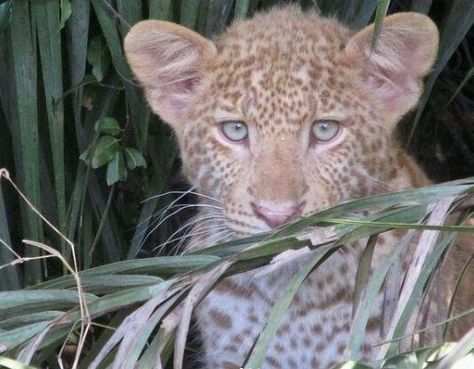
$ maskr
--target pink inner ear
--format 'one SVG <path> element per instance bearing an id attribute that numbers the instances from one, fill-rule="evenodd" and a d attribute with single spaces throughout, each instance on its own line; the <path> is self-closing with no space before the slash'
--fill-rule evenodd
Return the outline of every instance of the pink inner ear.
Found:
<path id="1" fill-rule="evenodd" d="M 378 55 L 375 60 L 381 64 L 375 64 L 373 59 L 368 65 L 367 71 L 368 77 L 367 82 L 377 98 L 383 103 L 385 108 L 390 112 L 396 112 L 400 110 L 412 99 L 418 88 L 417 76 L 410 70 L 410 66 L 407 62 L 411 54 L 404 48 L 400 47 L 396 50 L 406 54 L 391 55 L 392 59 L 398 58 L 398 60 L 388 60 L 384 64 L 386 55 Z M 407 61 L 402 59 L 407 57 Z"/>
<path id="2" fill-rule="evenodd" d="M 164 119 L 171 121 L 176 121 L 182 118 L 188 108 L 192 98 L 194 88 L 197 82 L 197 78 L 190 78 L 179 81 L 170 81 L 155 92 L 157 92 L 153 100 L 156 101 L 156 106 L 160 107 L 160 113 Z"/>
<path id="3" fill-rule="evenodd" d="M 392 71 L 385 70 L 373 66 L 368 74 L 368 83 L 370 88 L 378 99 L 380 99 L 386 109 L 391 112 L 396 112 L 411 99 L 417 88 L 416 78 L 408 73 L 404 72 Z"/>

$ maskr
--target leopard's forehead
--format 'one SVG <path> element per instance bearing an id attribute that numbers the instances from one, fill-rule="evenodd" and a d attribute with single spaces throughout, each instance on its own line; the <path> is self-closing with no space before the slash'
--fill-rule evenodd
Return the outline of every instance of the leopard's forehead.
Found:
<path id="1" fill-rule="evenodd" d="M 234 52 L 240 52 L 262 58 L 268 51 L 270 59 L 275 56 L 271 51 L 278 47 L 282 50 L 287 50 L 292 52 L 291 56 L 298 56 L 308 53 L 316 54 L 321 53 L 324 59 L 324 54 L 331 53 L 332 50 L 338 51 L 345 43 L 350 36 L 352 32 L 336 20 L 321 16 L 314 11 L 302 12 L 300 8 L 295 6 L 289 6 L 285 8 L 276 8 L 268 12 L 258 14 L 250 19 L 233 22 L 227 31 L 216 39 L 216 44 L 219 49 L 230 49 Z"/>
<path id="2" fill-rule="evenodd" d="M 316 114 L 323 115 L 337 110 L 337 106 L 350 103 L 346 94 L 348 80 L 346 71 L 350 70 L 339 56 L 352 32 L 331 19 L 322 18 L 314 12 L 304 13 L 290 6 L 283 13 L 281 9 L 260 15 L 248 20 L 234 23 L 229 30 L 216 40 L 218 54 L 216 58 L 208 67 L 211 84 L 208 90 L 214 93 L 213 99 L 221 110 L 232 112 L 238 111 L 263 131 L 294 130 L 309 119 L 314 119 Z"/>

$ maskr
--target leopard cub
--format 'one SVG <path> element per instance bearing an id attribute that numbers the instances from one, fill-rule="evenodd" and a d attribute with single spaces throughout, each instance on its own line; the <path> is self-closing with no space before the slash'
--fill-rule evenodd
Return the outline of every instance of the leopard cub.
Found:
<path id="1" fill-rule="evenodd" d="M 422 80 L 432 68 L 438 49 L 438 30 L 427 16 L 415 13 L 398 13 L 385 18 L 375 49 L 371 49 L 374 25 L 355 33 L 334 19 L 321 17 L 314 11 L 304 12 L 296 6 L 285 6 L 258 14 L 251 19 L 234 22 L 222 35 L 211 41 L 177 24 L 153 20 L 140 22 L 132 28 L 125 41 L 125 51 L 131 67 L 142 86 L 151 109 L 173 128 L 179 142 L 185 175 L 203 196 L 200 212 L 208 230 L 190 242 L 193 248 L 202 248 L 223 237 L 236 238 L 270 230 L 292 220 L 349 199 L 426 185 L 430 183 L 424 173 L 401 148 L 394 133 L 397 122 L 416 105 L 422 91 Z M 287 312 L 266 354 L 263 369 L 327 369 L 343 359 L 349 336 L 352 314 L 352 297 L 357 267 L 365 242 L 342 246 L 306 279 Z M 289 280 L 306 260 L 304 256 L 268 273 L 248 272 L 225 279 L 201 302 L 195 314 L 203 338 L 205 367 L 209 369 L 241 368 L 257 337 L 265 325 L 273 304 L 285 290 Z M 360 357 L 368 361 L 376 358 L 381 335 L 383 295 L 381 291 L 371 313 Z M 372 260 L 373 268 L 400 242 L 400 233 L 388 232 L 379 238 Z"/>

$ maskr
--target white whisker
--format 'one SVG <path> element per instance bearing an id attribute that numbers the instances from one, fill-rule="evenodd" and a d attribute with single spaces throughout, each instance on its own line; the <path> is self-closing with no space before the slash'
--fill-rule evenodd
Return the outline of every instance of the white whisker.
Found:
<path id="1" fill-rule="evenodd" d="M 190 194 L 194 195 L 220 203 L 222 203 L 222 201 L 218 199 L 211 196 L 207 195 L 194 191 L 197 187 L 194 187 L 187 191 L 169 191 L 165 193 L 157 195 L 152 196 L 142 201 L 143 202 L 151 201 L 151 200 L 163 197 L 164 196 L 174 194 L 181 194 L 185 196 L 185 195 Z"/>
<path id="2" fill-rule="evenodd" d="M 188 221 L 176 231 L 163 243 L 153 249 L 155 250 L 160 249 L 167 245 L 171 243 L 191 237 L 197 235 L 208 233 L 209 229 L 210 229 L 216 226 L 216 221 L 222 221 L 226 218 L 222 217 L 217 217 L 208 215 L 204 217 L 197 217 L 193 218 Z M 174 237 L 181 232 L 187 228 L 184 235 L 178 237 Z M 196 223 L 199 223 L 199 228 L 194 227 Z M 222 224 L 218 224 L 219 227 L 226 227 Z M 196 232 L 189 233 L 192 230 Z"/>
<path id="3" fill-rule="evenodd" d="M 143 243 L 149 238 L 152 233 L 156 231 L 159 227 L 161 225 L 167 220 L 173 216 L 186 209 L 197 208 L 207 208 L 222 211 L 222 208 L 217 206 L 206 204 L 187 204 L 183 205 L 176 205 L 171 208 L 168 207 L 166 211 L 170 210 L 173 208 L 179 208 L 170 214 L 163 218 L 164 212 L 160 218 L 154 221 L 150 225 L 151 229 L 148 233 L 144 238 Z"/>

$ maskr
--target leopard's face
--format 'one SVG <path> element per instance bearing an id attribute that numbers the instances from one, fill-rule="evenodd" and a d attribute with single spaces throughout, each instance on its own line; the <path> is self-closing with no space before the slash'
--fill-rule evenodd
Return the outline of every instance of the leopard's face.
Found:
<path id="1" fill-rule="evenodd" d="M 308 214 L 354 196 L 366 195 L 380 189 L 387 178 L 391 158 L 389 154 L 391 127 L 384 121 L 372 97 L 364 89 L 357 77 L 358 71 L 346 63 L 342 51 L 348 35 L 337 28 L 328 36 L 320 31 L 316 42 L 305 43 L 305 49 L 297 51 L 300 40 L 265 37 L 268 29 L 258 39 L 267 40 L 255 47 L 255 40 L 249 40 L 237 47 L 226 39 L 222 40 L 219 53 L 204 78 L 205 89 L 199 90 L 180 139 L 185 172 L 200 192 L 216 198 L 222 203 L 226 222 L 229 228 L 242 233 L 251 233 L 268 230 L 297 216 Z M 279 49 L 289 50 L 284 56 Z"/>
<path id="2" fill-rule="evenodd" d="M 401 61 L 390 64 L 374 50 L 376 61 L 368 50 L 371 30 L 364 30 L 355 35 L 333 20 L 324 19 L 313 13 L 305 15 L 297 8 L 284 8 L 235 24 L 213 44 L 194 34 L 182 41 L 182 29 L 166 29 L 168 39 L 161 35 L 160 41 L 172 43 L 172 52 L 165 49 L 163 59 L 187 58 L 195 67 L 181 73 L 172 91 L 173 82 L 167 82 L 173 66 L 164 61 L 164 72 L 153 74 L 141 72 L 153 59 L 143 62 L 143 55 L 150 45 L 140 50 L 142 59 L 137 58 L 132 46 L 128 47 L 127 53 L 135 72 L 144 84 L 151 106 L 175 128 L 180 143 L 184 172 L 199 192 L 216 199 L 223 212 L 224 225 L 237 233 L 248 234 L 269 230 L 293 219 L 332 205 L 342 200 L 383 191 L 386 181 L 396 174 L 397 143 L 392 139 L 395 122 L 415 104 L 420 94 L 420 79 L 430 67 L 436 51 L 436 36 L 432 48 L 418 53 L 429 60 L 422 68 L 423 72 L 407 72 Z M 436 30 L 425 16 L 416 15 L 415 20 L 430 33 Z M 389 26 L 386 38 L 399 48 L 404 45 L 392 42 Z M 382 44 L 379 53 L 388 53 L 392 50 Z M 198 44 L 194 54 L 189 51 L 192 44 Z M 157 88 L 158 78 L 166 82 Z M 393 55 L 403 55 L 403 49 Z M 391 22 L 397 25 L 400 19 Z"/>

